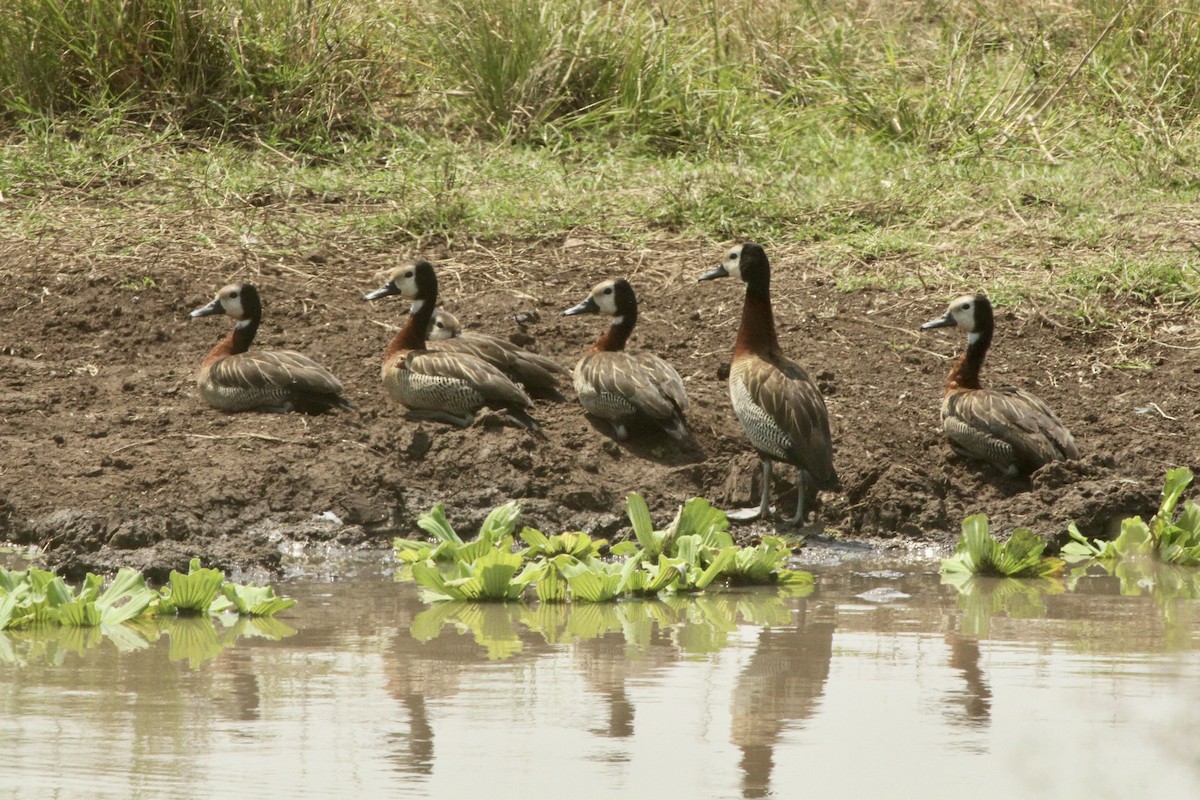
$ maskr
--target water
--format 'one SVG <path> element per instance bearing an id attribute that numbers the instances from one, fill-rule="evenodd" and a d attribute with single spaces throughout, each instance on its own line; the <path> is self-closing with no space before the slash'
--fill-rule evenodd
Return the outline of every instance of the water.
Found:
<path id="1" fill-rule="evenodd" d="M 934 565 L 861 561 L 814 568 L 818 588 L 806 598 L 756 592 L 665 602 L 575 608 L 426 606 L 413 586 L 365 569 L 347 581 L 291 580 L 277 587 L 300 603 L 267 629 L 183 626 L 117 643 L 95 631 L 64 641 L 0 634 L 0 775 L 28 797 L 387 797 L 592 798 L 670 796 L 709 798 L 826 796 L 912 798 L 1196 796 L 1200 789 L 1196 704 L 1200 697 L 1200 622 L 1192 573 L 1081 577 L 1067 593 L 1058 584 L 982 584 L 966 596 L 940 582 Z"/>

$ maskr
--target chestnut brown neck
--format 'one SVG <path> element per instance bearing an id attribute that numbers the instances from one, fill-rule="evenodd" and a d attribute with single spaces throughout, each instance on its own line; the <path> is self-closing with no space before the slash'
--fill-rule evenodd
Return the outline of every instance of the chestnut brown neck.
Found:
<path id="1" fill-rule="evenodd" d="M 950 393 L 962 390 L 977 390 L 982 388 L 980 374 L 985 357 L 992 340 L 992 330 L 980 331 L 977 339 L 969 342 L 965 351 L 956 361 L 948 376 L 945 387 L 945 393 Z"/>
<path id="2" fill-rule="evenodd" d="M 637 317 L 636 307 L 632 309 L 624 309 L 619 316 L 620 321 L 609 325 L 592 346 L 591 351 L 596 352 L 604 351 L 613 352 L 622 351 L 625 347 L 628 339 L 636 323 Z"/>
<path id="3" fill-rule="evenodd" d="M 243 328 L 240 322 L 230 334 L 211 349 L 202 363 L 209 364 L 226 357 L 246 352 L 254 340 L 259 323 L 257 317 L 242 321 L 246 323 Z"/>
<path id="4" fill-rule="evenodd" d="M 780 350 L 776 334 L 769 294 L 769 286 L 760 282 L 748 283 L 743 308 L 742 318 L 734 350 L 734 358 L 749 354 L 763 356 L 780 354 Z"/>
<path id="5" fill-rule="evenodd" d="M 385 362 L 397 353 L 425 349 L 427 332 L 435 310 L 436 293 L 431 297 L 423 299 L 421 307 L 410 315 L 406 323 L 391 341 L 385 352 L 384 358 Z"/>

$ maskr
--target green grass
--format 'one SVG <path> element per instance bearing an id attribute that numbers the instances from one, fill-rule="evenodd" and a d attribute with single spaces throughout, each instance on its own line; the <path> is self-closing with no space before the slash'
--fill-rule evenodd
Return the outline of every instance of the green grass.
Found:
<path id="1" fill-rule="evenodd" d="M 194 232 L 199 247 L 220 247 L 234 227 L 274 255 L 303 255 L 315 240 L 373 252 L 438 240 L 552 239 L 580 229 L 635 242 L 665 237 L 712 242 L 749 237 L 802 256 L 843 289 L 918 289 L 944 296 L 979 285 L 1011 302 L 1046 295 L 1087 327 L 1108 326 L 1111 303 L 1195 306 L 1200 292 L 1196 251 L 1175 228 L 1200 193 L 1200 137 L 1195 136 L 1200 85 L 1200 2 L 1078 0 L 1056 5 L 866 0 L 851 10 L 831 0 L 712 3 L 495 0 L 478 4 L 455 0 L 309 3 L 304 0 L 152 0 L 132 5 L 115 0 L 17 0 L 0 22 L 0 192 L 5 223 L 14 234 L 31 238 L 69 218 L 89 232 L 89 248 L 132 247 L 129 231 L 151 208 L 161 220 L 207 210 L 215 223 Z"/>

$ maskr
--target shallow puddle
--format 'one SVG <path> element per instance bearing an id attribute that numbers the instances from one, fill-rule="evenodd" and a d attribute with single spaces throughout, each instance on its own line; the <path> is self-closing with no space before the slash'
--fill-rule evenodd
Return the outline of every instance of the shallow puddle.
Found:
<path id="1" fill-rule="evenodd" d="M 1072 585 L 983 582 L 962 591 L 941 583 L 935 566 L 862 560 L 814 569 L 817 587 L 808 597 L 781 597 L 773 592 L 732 593 L 687 600 L 576 607 L 425 605 L 414 587 L 366 569 L 346 581 L 292 580 L 276 586 L 300 602 L 271 627 L 172 626 L 115 638 L 96 630 L 59 639 L 0 632 L 0 739 L 6 783 L 29 796 L 332 797 L 645 797 L 660 793 L 693 798 L 796 797 L 816 791 L 834 797 L 1184 797 L 1199 793 L 1200 624 L 1193 573 L 1086 575 Z"/>

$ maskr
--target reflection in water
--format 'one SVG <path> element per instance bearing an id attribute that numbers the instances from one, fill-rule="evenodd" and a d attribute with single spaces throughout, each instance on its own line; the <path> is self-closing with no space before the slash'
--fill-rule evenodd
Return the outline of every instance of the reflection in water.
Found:
<path id="1" fill-rule="evenodd" d="M 0 631 L 0 663 L 21 667 L 34 663 L 62 666 L 68 654 L 81 656 L 105 642 L 111 643 L 121 653 L 147 649 L 165 633 L 169 638 L 168 660 L 173 661 L 186 661 L 194 670 L 232 646 L 241 638 L 263 638 L 275 641 L 294 635 L 296 631 L 281 621 L 266 617 L 166 617 L 144 617 L 122 624 L 91 627 L 74 627 L 50 624 Z"/>
<path id="2" fill-rule="evenodd" d="M 949 690 L 946 702 L 948 719 L 953 723 L 962 724 L 972 728 L 984 728 L 989 721 L 992 702 L 992 692 L 980 664 L 980 646 L 977 639 L 949 631 L 944 637 L 950 651 L 949 666 L 959 672 L 964 682 L 964 688 Z"/>
<path id="3" fill-rule="evenodd" d="M 958 573 L 941 575 L 942 584 L 954 586 L 957 591 L 958 606 L 962 611 L 961 634 L 971 637 L 985 637 L 989 635 L 992 618 L 1000 612 L 1011 618 L 1028 619 L 1040 618 L 1046 615 L 1045 596 L 1064 593 L 1065 589 L 1062 583 L 1052 578 L 1008 578 L 986 577 Z"/>
<path id="4" fill-rule="evenodd" d="M 336 583 L 296 582 L 286 587 L 301 603 L 286 617 L 296 635 L 250 626 L 127 626 L 117 631 L 56 629 L 53 638 L 18 630 L 0 638 L 0 744 L 5 778 L 31 796 L 276 796 L 465 797 L 526 798 L 568 792 L 574 800 L 678 794 L 697 797 L 790 797 L 817 791 L 847 797 L 921 798 L 969 793 L 972 798 L 1193 795 L 1200 791 L 1200 766 L 1182 743 L 1195 742 L 1200 726 L 1185 710 L 1200 697 L 1200 628 L 1191 572 L 1093 569 L 1070 577 L 1072 591 L 995 580 L 949 588 L 929 569 L 896 566 L 889 580 L 911 597 L 883 608 L 865 605 L 857 596 L 882 579 L 856 566 L 824 568 L 809 598 L 754 591 L 589 606 L 421 604 L 414 589 L 377 574 Z M 1062 741 L 1072 742 L 1070 778 L 1062 778 Z"/>
<path id="5" fill-rule="evenodd" d="M 739 676 L 732 698 L 732 742 L 741 751 L 742 797 L 761 798 L 769 794 L 775 748 L 781 731 L 790 723 L 806 720 L 815 712 L 830 669 L 834 628 L 833 619 L 810 619 L 807 601 L 800 601 L 794 624 L 784 627 L 765 627 L 759 632 L 754 653 L 749 663 Z"/>

